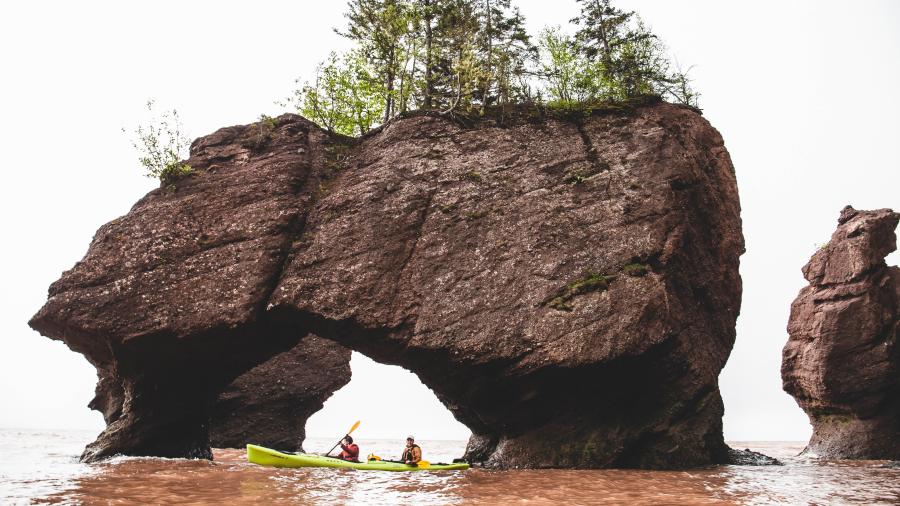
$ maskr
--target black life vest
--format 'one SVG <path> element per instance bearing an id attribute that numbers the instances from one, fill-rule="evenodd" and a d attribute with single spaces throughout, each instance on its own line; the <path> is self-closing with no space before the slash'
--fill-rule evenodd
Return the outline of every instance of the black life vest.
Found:
<path id="1" fill-rule="evenodd" d="M 405 448 L 403 454 L 401 458 L 402 461 L 411 460 L 412 458 L 412 454 L 411 452 L 413 448 L 419 448 L 420 450 L 420 455 L 421 453 L 421 449 L 417 444 L 413 444 L 413 445 L 414 446 Z"/>

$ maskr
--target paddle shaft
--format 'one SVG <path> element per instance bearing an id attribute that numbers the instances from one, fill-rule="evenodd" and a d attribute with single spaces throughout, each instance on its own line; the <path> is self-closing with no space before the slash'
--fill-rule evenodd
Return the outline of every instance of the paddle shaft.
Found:
<path id="1" fill-rule="evenodd" d="M 344 438 L 340 438 L 342 439 L 331 448 L 325 455 L 329 457 L 330 453 L 334 451 L 334 449 L 336 449 L 338 445 L 340 445 Z M 346 436 L 347 435 L 343 436 L 346 437 Z"/>

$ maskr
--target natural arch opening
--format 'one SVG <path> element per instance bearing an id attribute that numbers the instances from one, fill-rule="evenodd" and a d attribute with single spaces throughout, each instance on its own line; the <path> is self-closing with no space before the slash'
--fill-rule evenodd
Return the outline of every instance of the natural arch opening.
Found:
<path id="1" fill-rule="evenodd" d="M 472 431 L 460 423 L 429 388 L 413 373 L 400 366 L 382 364 L 358 352 L 353 352 L 350 359 L 351 380 L 326 401 L 323 408 L 308 419 L 306 425 L 306 440 L 302 447 L 309 452 L 327 452 L 357 419 L 362 422 L 353 435 L 363 455 L 374 453 L 385 458 L 399 456 L 405 436 L 412 434 L 430 459 L 448 460 L 462 455 Z"/>

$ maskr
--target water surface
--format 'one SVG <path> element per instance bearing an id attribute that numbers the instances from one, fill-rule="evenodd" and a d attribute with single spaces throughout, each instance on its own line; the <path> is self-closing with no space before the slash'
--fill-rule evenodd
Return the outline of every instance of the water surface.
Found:
<path id="1" fill-rule="evenodd" d="M 0 430 L 0 504 L 126 505 L 131 504 L 350 504 L 484 505 L 507 504 L 535 505 L 582 504 L 900 504 L 900 469 L 879 461 L 828 461 L 796 456 L 802 449 L 802 443 L 766 442 L 732 443 L 734 447 L 749 448 L 783 460 L 786 466 L 724 466 L 688 471 L 591 470 L 536 470 L 396 473 L 346 470 L 265 468 L 247 463 L 242 450 L 215 450 L 215 462 L 172 459 L 119 457 L 100 464 L 79 464 L 76 457 L 95 434 L 75 431 Z M 449 461 L 463 452 L 465 441 L 421 441 L 427 461 Z M 383 457 L 396 457 L 402 449 L 403 440 L 358 441 L 362 454 L 375 453 Z M 326 451 L 334 441 L 312 439 L 306 444 L 307 451 Z"/>

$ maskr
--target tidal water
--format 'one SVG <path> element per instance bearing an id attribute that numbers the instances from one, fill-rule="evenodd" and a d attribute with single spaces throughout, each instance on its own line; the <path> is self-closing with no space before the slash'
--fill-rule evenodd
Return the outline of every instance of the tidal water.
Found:
<path id="1" fill-rule="evenodd" d="M 848 462 L 798 457 L 803 443 L 767 442 L 735 442 L 732 446 L 759 451 L 782 460 L 787 465 L 763 467 L 723 466 L 687 471 L 594 470 L 590 471 L 545 470 L 388 473 L 367 471 L 312 469 L 281 470 L 248 464 L 242 450 L 216 450 L 214 462 L 173 459 L 119 457 L 100 464 L 79 464 L 78 455 L 95 434 L 77 431 L 37 431 L 1 429 L 0 434 L 0 504 L 125 505 L 137 504 L 230 505 L 283 504 L 291 505 L 324 504 L 502 505 L 615 504 L 795 504 L 900 504 L 900 468 L 881 461 Z M 449 461 L 463 452 L 465 441 L 421 441 L 426 461 Z M 362 454 L 375 453 L 383 457 L 397 457 L 403 445 L 402 440 L 359 441 Z M 307 451 L 326 451 L 334 441 L 311 439 L 306 444 Z"/>

